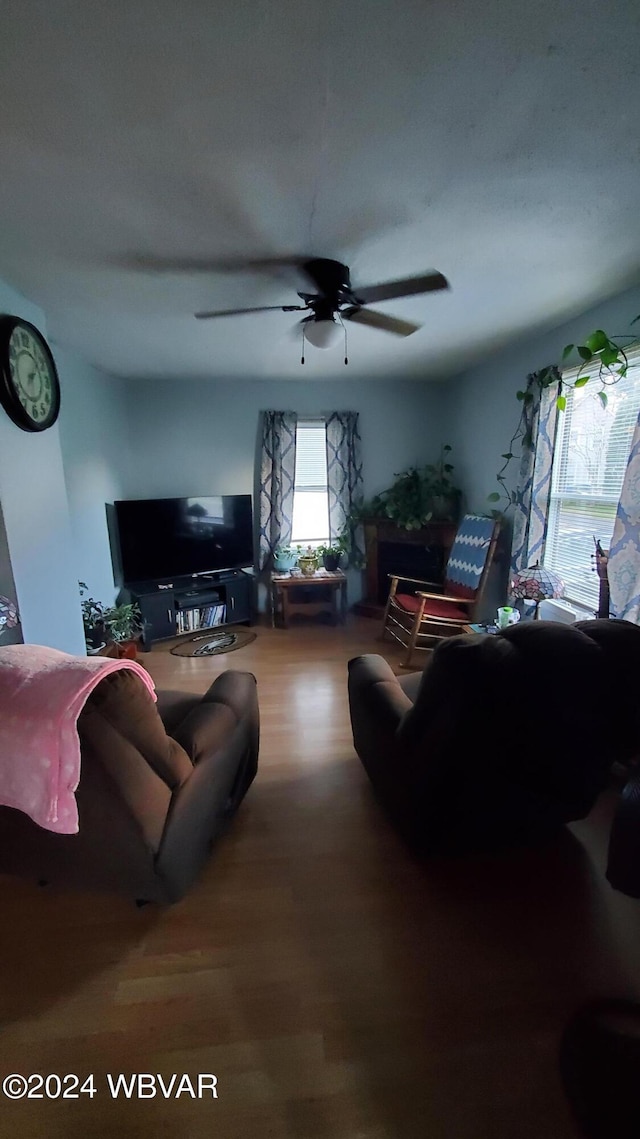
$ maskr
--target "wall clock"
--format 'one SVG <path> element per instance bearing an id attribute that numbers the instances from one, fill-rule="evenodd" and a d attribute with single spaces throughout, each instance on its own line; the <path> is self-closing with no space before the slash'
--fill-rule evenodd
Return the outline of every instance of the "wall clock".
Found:
<path id="1" fill-rule="evenodd" d="M 0 402 L 13 421 L 24 430 L 32 432 L 45 430 L 54 424 L 58 416 L 60 407 L 60 388 L 56 365 L 46 340 L 34 325 L 19 317 L 4 315 L 0 317 Z"/>

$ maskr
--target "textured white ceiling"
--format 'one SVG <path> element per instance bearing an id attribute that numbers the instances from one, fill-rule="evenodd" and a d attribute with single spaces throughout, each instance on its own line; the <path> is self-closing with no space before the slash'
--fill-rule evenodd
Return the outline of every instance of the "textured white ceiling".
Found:
<path id="1" fill-rule="evenodd" d="M 638 280 L 640 268 L 640 6 L 636 0 L 434 0 L 178 0 L 3 0 L 0 46 L 0 274 L 46 310 L 50 337 L 108 371 L 125 376 L 343 378 L 342 349 L 309 350 L 302 370 L 294 314 L 271 313 L 201 322 L 192 317 L 197 310 L 295 302 L 301 282 L 292 271 L 228 269 L 224 262 L 305 254 L 342 259 L 361 286 L 437 268 L 450 280 L 451 291 L 379 304 L 384 311 L 424 323 L 420 331 L 405 341 L 365 327 L 349 327 L 349 376 L 445 376 L 516 335 L 558 322 Z"/>

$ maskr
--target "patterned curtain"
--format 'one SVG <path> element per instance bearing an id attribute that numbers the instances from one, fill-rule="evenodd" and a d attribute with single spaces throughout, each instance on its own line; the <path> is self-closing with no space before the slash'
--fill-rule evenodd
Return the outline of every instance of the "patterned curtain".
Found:
<path id="1" fill-rule="evenodd" d="M 265 411 L 262 418 L 262 447 L 260 497 L 259 569 L 268 572 L 272 567 L 276 546 L 291 543 L 294 490 L 297 416 L 295 412 Z"/>
<path id="2" fill-rule="evenodd" d="M 344 529 L 347 519 L 353 508 L 360 506 L 363 500 L 363 484 L 361 450 L 361 442 L 358 426 L 358 412 L 331 412 L 326 421 L 326 441 L 330 540 L 334 542 Z M 360 526 L 352 527 L 350 560 L 357 563 L 363 559 L 364 552 Z"/>
<path id="3" fill-rule="evenodd" d="M 610 547 L 607 569 L 610 597 L 610 613 L 614 617 L 640 624 L 640 418 L 639 414 L 624 479 Z"/>
<path id="4" fill-rule="evenodd" d="M 543 560 L 547 532 L 552 466 L 558 411 L 556 404 L 558 393 L 557 382 L 542 388 L 537 381 L 538 373 L 528 376 L 527 391 L 534 397 L 523 406 L 524 432 L 521 463 L 517 488 L 513 529 L 511 571 L 515 573 Z"/>

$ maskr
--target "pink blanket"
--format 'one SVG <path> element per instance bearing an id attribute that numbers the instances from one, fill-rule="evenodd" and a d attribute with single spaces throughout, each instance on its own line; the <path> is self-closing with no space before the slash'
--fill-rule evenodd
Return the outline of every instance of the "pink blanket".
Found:
<path id="1" fill-rule="evenodd" d="M 42 827 L 58 833 L 73 834 L 78 832 L 78 814 L 75 793 L 80 777 L 80 742 L 77 729 L 78 717 L 89 694 L 107 673 L 126 668 L 135 671 L 156 700 L 155 687 L 150 675 L 135 661 L 96 657 L 78 657 L 44 646 L 18 644 L 0 647 L 0 803 L 23 811 Z"/>

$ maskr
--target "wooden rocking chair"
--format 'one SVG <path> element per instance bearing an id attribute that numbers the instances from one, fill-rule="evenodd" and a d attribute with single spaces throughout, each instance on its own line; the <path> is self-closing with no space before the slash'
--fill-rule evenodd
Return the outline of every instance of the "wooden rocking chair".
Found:
<path id="1" fill-rule="evenodd" d="M 433 647 L 433 642 L 449 635 L 463 633 L 467 625 L 474 622 L 481 602 L 488 573 L 495 551 L 499 530 L 499 522 L 491 518 L 466 514 L 461 521 L 446 565 L 443 585 L 412 578 L 390 574 L 391 586 L 384 614 L 382 637 L 387 633 L 408 649 L 401 667 L 411 667 L 414 651 L 427 651 Z M 427 588 L 410 593 L 399 591 L 400 581 Z"/>

